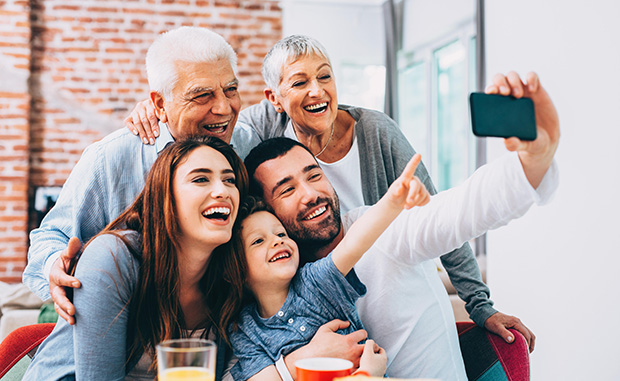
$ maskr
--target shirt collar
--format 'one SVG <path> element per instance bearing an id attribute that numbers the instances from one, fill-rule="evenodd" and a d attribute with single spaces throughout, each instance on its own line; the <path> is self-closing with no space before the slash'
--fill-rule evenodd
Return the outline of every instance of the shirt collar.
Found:
<path id="1" fill-rule="evenodd" d="M 159 125 L 160 135 L 156 140 L 156 144 L 155 142 L 157 153 L 158 154 L 169 144 L 175 141 L 171 134 L 166 123 L 162 123 L 160 120 Z"/>

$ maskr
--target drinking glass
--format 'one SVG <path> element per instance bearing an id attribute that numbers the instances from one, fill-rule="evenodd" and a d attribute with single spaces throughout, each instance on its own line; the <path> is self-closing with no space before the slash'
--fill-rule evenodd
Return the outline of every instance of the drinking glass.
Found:
<path id="1" fill-rule="evenodd" d="M 158 381 L 214 381 L 215 377 L 216 349 L 216 345 L 213 341 L 202 339 L 188 338 L 186 339 L 167 340 L 157 345 L 158 377 Z"/>

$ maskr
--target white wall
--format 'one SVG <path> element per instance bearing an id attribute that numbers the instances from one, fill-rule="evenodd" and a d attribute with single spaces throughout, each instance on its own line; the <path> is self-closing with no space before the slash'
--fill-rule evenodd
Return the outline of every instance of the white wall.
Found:
<path id="1" fill-rule="evenodd" d="M 561 184 L 553 203 L 544 207 L 536 207 L 524 218 L 488 236 L 488 280 L 497 308 L 520 317 L 537 334 L 536 349 L 531 357 L 532 380 L 620 380 L 620 292 L 616 278 L 620 264 L 620 204 L 618 197 L 620 186 L 620 26 L 620 3 L 614 0 L 582 2 L 559 0 L 539 0 L 503 1 L 486 1 L 486 27 L 487 79 L 497 72 L 515 70 L 521 74 L 536 70 L 559 110 L 562 134 L 557 160 L 561 168 Z M 504 149 L 496 140 L 489 145 L 490 160 Z"/>
<path id="2" fill-rule="evenodd" d="M 444 37 L 447 31 L 451 32 L 463 25 L 475 19 L 475 13 L 476 7 L 475 0 L 404 0 L 403 31 L 403 50 L 407 52 Z"/>

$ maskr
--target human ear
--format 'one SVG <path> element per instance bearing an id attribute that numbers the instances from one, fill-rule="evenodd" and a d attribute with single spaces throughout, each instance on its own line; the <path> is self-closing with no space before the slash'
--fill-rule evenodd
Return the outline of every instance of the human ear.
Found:
<path id="1" fill-rule="evenodd" d="M 279 101 L 278 97 L 274 91 L 270 88 L 265 88 L 264 91 L 265 96 L 268 101 L 272 104 L 278 113 L 280 113 L 284 112 L 283 108 Z"/>
<path id="2" fill-rule="evenodd" d="M 167 115 L 165 109 L 165 100 L 163 96 L 157 92 L 153 91 L 150 92 L 150 97 L 153 104 L 155 108 L 155 112 L 157 117 L 161 122 L 166 123 L 167 123 Z"/>

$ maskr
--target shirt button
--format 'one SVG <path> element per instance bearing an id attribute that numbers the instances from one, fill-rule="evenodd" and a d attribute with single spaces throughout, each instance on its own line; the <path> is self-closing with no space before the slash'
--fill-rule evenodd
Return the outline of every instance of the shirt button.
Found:
<path id="1" fill-rule="evenodd" d="M 280 311 L 276 314 L 280 317 L 282 317 L 284 314 L 284 312 L 282 311 Z"/>
<path id="2" fill-rule="evenodd" d="M 288 320 L 289 325 L 290 323 L 291 325 L 294 321 L 294 319 L 290 318 Z"/>
<path id="3" fill-rule="evenodd" d="M 306 330 L 305 326 L 301 326 L 300 329 L 300 331 L 304 332 Z"/>

